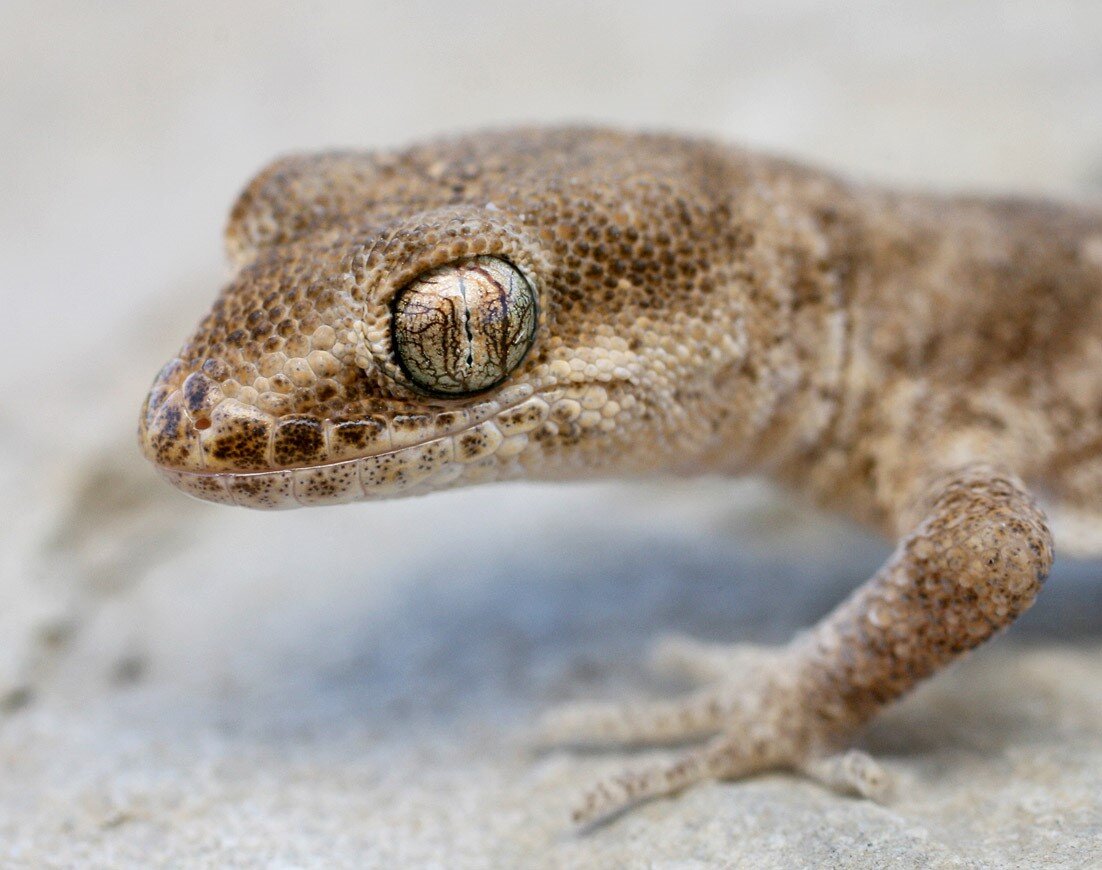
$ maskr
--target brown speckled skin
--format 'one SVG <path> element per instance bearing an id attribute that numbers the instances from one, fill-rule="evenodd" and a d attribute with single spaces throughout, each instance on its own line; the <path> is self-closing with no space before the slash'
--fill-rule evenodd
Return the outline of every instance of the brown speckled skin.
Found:
<path id="1" fill-rule="evenodd" d="M 142 448 L 173 483 L 201 498 L 256 507 L 280 507 L 406 494 L 509 478 L 571 479 L 669 472 L 762 473 L 900 539 L 898 550 L 878 574 L 811 632 L 684 701 L 635 710 L 575 709 L 548 720 L 547 738 L 652 742 L 719 734 L 702 748 L 659 768 L 621 777 L 594 789 L 577 815 L 583 821 L 707 776 L 735 777 L 768 767 L 790 767 L 869 794 L 877 789 L 879 771 L 863 756 L 829 756 L 867 718 L 936 669 L 1005 626 L 1030 605 L 1052 563 L 1052 537 L 1031 490 L 1067 518 L 1081 549 L 1098 543 L 1102 505 L 1102 213 L 1087 208 L 1031 202 L 904 195 L 849 183 L 795 164 L 704 141 L 598 129 L 497 131 L 386 153 L 336 153 L 281 159 L 253 180 L 234 207 L 226 238 L 236 272 L 206 318 L 155 383 L 141 417 Z M 483 254 L 509 262 L 536 290 L 539 314 L 534 347 L 502 384 L 467 398 L 430 397 L 409 381 L 395 355 L 391 316 L 401 289 L 436 267 Z"/>

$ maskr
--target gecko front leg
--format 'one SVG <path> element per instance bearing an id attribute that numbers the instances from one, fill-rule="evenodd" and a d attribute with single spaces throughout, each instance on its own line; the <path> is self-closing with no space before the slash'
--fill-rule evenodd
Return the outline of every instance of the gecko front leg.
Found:
<path id="1" fill-rule="evenodd" d="M 666 764 L 615 777 L 592 788 L 574 814 L 575 821 L 584 825 L 645 799 L 677 791 L 704 779 L 734 779 L 770 769 L 797 770 L 832 784 L 861 792 L 875 786 L 878 772 L 863 755 L 834 755 L 871 716 L 922 680 L 1009 624 L 1032 603 L 1052 564 L 1052 540 L 1043 514 L 1017 477 L 993 466 L 975 463 L 946 474 L 924 487 L 911 507 L 919 519 L 878 573 L 812 630 L 771 654 L 750 657 L 747 670 L 686 699 L 637 709 L 583 708 L 565 711 L 548 719 L 545 736 L 553 742 L 669 743 L 710 737 L 709 741 Z"/>

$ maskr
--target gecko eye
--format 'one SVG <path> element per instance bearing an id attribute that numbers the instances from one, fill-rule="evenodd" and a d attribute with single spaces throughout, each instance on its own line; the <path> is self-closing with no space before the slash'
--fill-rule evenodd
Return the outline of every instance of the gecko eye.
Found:
<path id="1" fill-rule="evenodd" d="M 504 380 L 521 361 L 534 341 L 537 318 L 537 303 L 533 287 L 513 265 L 496 257 L 480 256 L 446 264 L 417 277 L 399 293 L 394 306 L 393 329 L 394 346 L 402 369 L 417 387 L 437 394 L 460 395 L 483 391 Z"/>

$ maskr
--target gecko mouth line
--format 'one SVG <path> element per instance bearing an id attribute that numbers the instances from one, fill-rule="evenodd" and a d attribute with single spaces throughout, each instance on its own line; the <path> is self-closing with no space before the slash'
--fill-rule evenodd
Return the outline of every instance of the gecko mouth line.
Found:
<path id="1" fill-rule="evenodd" d="M 387 458 L 408 450 L 423 448 L 464 434 L 473 427 L 427 440 L 389 449 L 388 450 L 353 458 L 309 465 L 285 466 L 262 470 L 254 470 L 237 472 L 231 471 L 191 470 L 165 466 L 159 466 L 161 471 L 196 477 L 236 479 L 260 477 L 271 474 L 323 470 L 345 466 L 366 460 Z"/>
<path id="2" fill-rule="evenodd" d="M 544 397 L 526 387 L 512 403 L 468 426 L 427 439 L 367 455 L 321 463 L 243 471 L 177 468 L 170 465 L 157 465 L 160 474 L 188 494 L 207 501 L 268 510 L 291 508 L 303 505 L 341 504 L 362 499 L 368 500 L 412 494 L 421 489 L 438 489 L 477 477 L 503 462 L 514 459 L 528 445 L 529 434 L 545 422 L 551 409 Z"/>

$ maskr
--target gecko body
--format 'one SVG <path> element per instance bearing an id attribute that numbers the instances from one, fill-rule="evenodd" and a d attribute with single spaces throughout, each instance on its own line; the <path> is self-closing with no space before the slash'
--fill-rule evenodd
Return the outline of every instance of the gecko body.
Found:
<path id="1" fill-rule="evenodd" d="M 923 678 L 1001 629 L 1031 604 L 1052 563 L 1052 535 L 1039 498 L 1068 530 L 1060 545 L 1091 552 L 1102 544 L 1102 215 L 1087 207 L 1008 199 L 933 197 L 856 184 L 794 163 L 698 139 L 574 128 L 509 130 L 444 140 L 393 152 L 339 152 L 282 159 L 260 173 L 237 200 L 226 232 L 234 273 L 204 321 L 154 381 L 139 422 L 142 450 L 175 486 L 209 501 L 272 509 L 432 492 L 447 487 L 520 478 L 560 480 L 671 474 L 760 474 L 893 537 L 899 546 L 881 570 L 811 631 L 782 648 L 751 653 L 747 666 L 682 699 L 633 709 L 590 707 L 567 710 L 547 720 L 548 740 L 637 743 L 701 741 L 677 760 L 599 784 L 578 808 L 581 822 L 704 778 L 735 778 L 769 768 L 788 768 L 870 794 L 881 775 L 867 758 L 837 753 L 864 722 Z"/>

